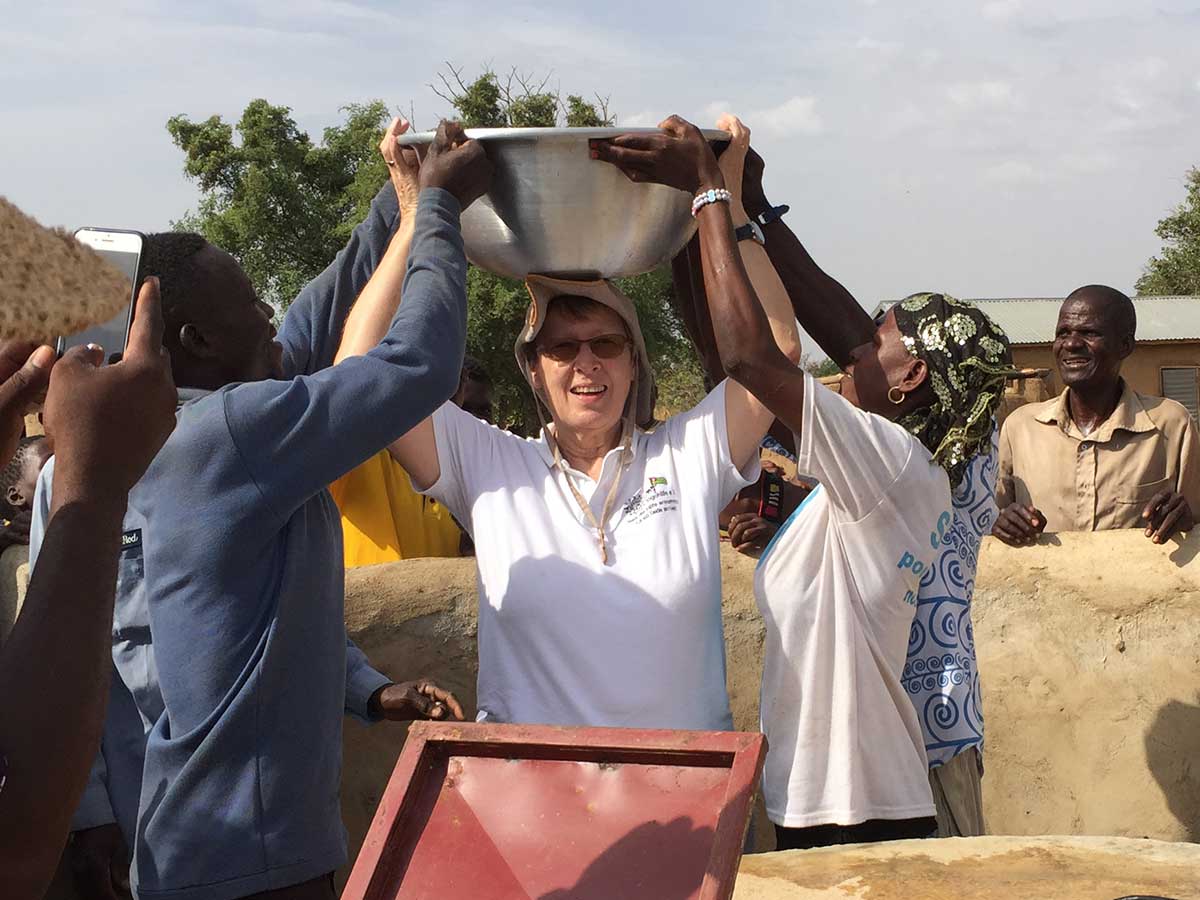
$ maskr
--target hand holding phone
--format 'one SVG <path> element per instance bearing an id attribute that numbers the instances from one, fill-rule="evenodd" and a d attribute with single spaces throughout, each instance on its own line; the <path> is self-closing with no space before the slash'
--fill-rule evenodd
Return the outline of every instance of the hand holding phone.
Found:
<path id="1" fill-rule="evenodd" d="M 98 353 L 82 346 L 74 349 L 53 366 L 45 407 L 46 431 L 54 440 L 56 459 L 54 502 L 56 508 L 64 502 L 126 493 L 138 481 L 175 426 L 176 393 L 168 356 L 163 347 L 163 324 L 157 278 L 150 278 L 141 288 L 127 352 L 119 363 L 101 368 Z"/>

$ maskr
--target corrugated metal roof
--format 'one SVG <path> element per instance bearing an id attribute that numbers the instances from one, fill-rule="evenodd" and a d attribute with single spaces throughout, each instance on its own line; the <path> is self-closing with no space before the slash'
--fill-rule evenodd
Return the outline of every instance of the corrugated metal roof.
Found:
<path id="1" fill-rule="evenodd" d="M 971 300 L 1004 329 L 1013 344 L 1050 343 L 1053 339 L 1059 309 L 1064 298 L 979 298 Z M 1200 340 L 1200 296 L 1149 296 L 1133 298 L 1137 317 L 1137 341 Z M 874 315 L 889 308 L 899 301 L 884 301 L 877 305 Z"/>

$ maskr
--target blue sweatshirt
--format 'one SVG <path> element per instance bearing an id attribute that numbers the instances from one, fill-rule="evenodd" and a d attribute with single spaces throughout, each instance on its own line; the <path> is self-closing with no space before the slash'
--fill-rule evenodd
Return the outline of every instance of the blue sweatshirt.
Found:
<path id="1" fill-rule="evenodd" d="M 349 307 L 376 266 L 395 223 L 395 196 L 386 188 L 337 260 L 291 307 L 280 334 L 290 379 L 231 385 L 179 408 L 176 429 L 129 497 L 125 544 L 141 541 L 145 582 L 136 589 L 148 612 L 163 708 L 147 739 L 131 881 L 140 899 L 226 900 L 307 881 L 343 865 L 347 852 L 338 799 L 346 664 L 340 519 L 326 487 L 427 417 L 455 391 L 465 348 L 465 264 L 456 199 L 442 190 L 425 190 L 420 197 L 401 306 L 383 342 L 368 354 L 330 366 Z M 117 620 L 126 595 L 117 598 Z"/>
<path id="2" fill-rule="evenodd" d="M 142 784 L 146 741 L 150 729 L 163 712 L 163 707 L 142 584 L 144 559 L 142 546 L 131 540 L 121 551 L 116 590 L 121 599 L 120 618 L 114 617 L 112 656 L 114 664 L 100 749 L 95 758 L 82 796 L 71 822 L 72 832 L 109 824 L 118 824 L 128 848 L 135 846 L 137 815 Z M 347 637 L 345 712 L 368 724 L 372 722 L 368 702 L 376 690 L 390 683 L 390 679 L 372 667 L 364 653 Z M 50 516 L 55 459 L 52 455 L 42 469 L 37 482 L 30 531 L 29 566 L 34 571 Z M 183 390 L 180 403 L 208 393 Z"/>

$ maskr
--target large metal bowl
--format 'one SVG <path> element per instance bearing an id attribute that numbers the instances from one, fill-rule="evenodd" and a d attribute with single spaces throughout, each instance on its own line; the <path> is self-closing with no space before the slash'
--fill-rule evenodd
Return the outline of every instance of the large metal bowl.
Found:
<path id="1" fill-rule="evenodd" d="M 534 274 L 583 279 L 622 277 L 649 271 L 673 257 L 693 235 L 696 225 L 690 213 L 691 198 L 687 193 L 664 186 L 631 182 L 615 166 L 590 158 L 587 140 L 633 133 L 655 133 L 654 128 L 468 128 L 467 135 L 484 143 L 495 172 L 489 192 L 470 206 L 461 217 L 467 256 L 475 265 L 512 279 Z M 397 139 L 401 145 L 429 144 L 434 132 L 404 134 Z M 728 141 L 728 132 L 713 130 L 703 132 L 710 141 Z"/>

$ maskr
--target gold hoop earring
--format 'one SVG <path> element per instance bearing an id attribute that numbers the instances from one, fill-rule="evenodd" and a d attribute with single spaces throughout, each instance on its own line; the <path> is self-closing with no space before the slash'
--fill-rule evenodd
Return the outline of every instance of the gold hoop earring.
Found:
<path id="1" fill-rule="evenodd" d="M 894 386 L 889 389 L 887 396 L 890 402 L 895 405 L 902 405 L 906 397 L 905 393 L 897 387 Z"/>

